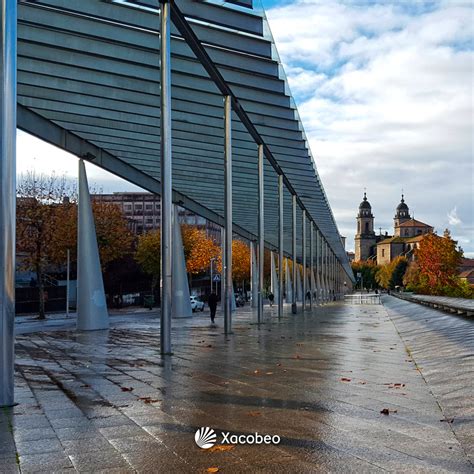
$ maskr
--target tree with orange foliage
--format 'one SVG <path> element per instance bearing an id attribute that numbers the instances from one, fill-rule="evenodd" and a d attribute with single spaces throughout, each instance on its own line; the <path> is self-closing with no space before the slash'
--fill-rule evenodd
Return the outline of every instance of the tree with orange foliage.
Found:
<path id="1" fill-rule="evenodd" d="M 65 177 L 37 175 L 33 172 L 29 172 L 25 175 L 20 177 L 17 188 L 17 211 L 16 234 L 16 245 L 19 258 L 20 268 L 32 271 L 36 274 L 39 300 L 39 319 L 45 319 L 45 298 L 44 281 L 47 266 L 51 263 L 51 256 L 54 252 L 54 237 L 56 233 L 61 231 L 57 226 L 61 223 L 56 214 L 57 209 L 65 199 L 70 190 Z"/>
<path id="2" fill-rule="evenodd" d="M 434 287 L 440 285 L 449 285 L 453 277 L 457 277 L 457 270 L 462 258 L 462 252 L 456 249 L 456 241 L 453 241 L 448 230 L 442 238 L 434 234 L 429 234 L 424 237 L 415 251 L 415 257 L 421 274 L 427 278 L 428 285 Z"/>
<path id="3" fill-rule="evenodd" d="M 236 239 L 232 241 L 232 269 L 233 279 L 235 283 L 240 283 L 244 281 L 250 279 L 250 249 L 248 245 L 244 242 Z"/>
<path id="4" fill-rule="evenodd" d="M 205 231 L 188 225 L 185 225 L 181 227 L 184 251 L 185 255 L 187 271 L 190 274 L 198 274 L 207 270 L 210 266 L 211 260 L 219 258 L 220 252 L 220 248 L 213 239 L 207 237 Z"/>
<path id="5" fill-rule="evenodd" d="M 462 250 L 457 247 L 457 243 L 451 238 L 450 232 L 446 230 L 443 237 L 433 234 L 429 234 L 424 236 L 415 252 L 415 262 L 411 264 L 405 276 L 404 281 L 408 288 L 423 294 L 442 295 L 471 297 L 467 294 L 464 294 L 465 290 L 458 276 L 458 269 L 463 255 Z"/>
<path id="6" fill-rule="evenodd" d="M 21 268 L 35 272 L 39 294 L 39 319 L 45 319 L 45 300 L 44 281 L 47 270 L 53 265 L 60 266 L 66 263 L 67 250 L 71 250 L 71 261 L 76 260 L 77 238 L 77 205 L 74 201 L 74 190 L 65 177 L 38 175 L 32 172 L 20 177 L 17 189 L 17 249 L 20 255 L 19 259 Z M 125 254 L 130 248 L 132 237 L 128 229 L 127 224 L 117 205 L 100 202 L 92 202 L 102 267 Z"/>
<path id="7" fill-rule="evenodd" d="M 111 262 L 121 257 L 129 251 L 130 251 L 133 238 L 126 221 L 119 206 L 117 204 L 92 199 L 92 205 L 101 265 L 103 269 Z M 65 263 L 67 251 L 69 248 L 72 262 L 77 259 L 77 215 L 78 211 L 76 203 L 66 201 L 56 208 L 57 224 L 60 231 L 53 234 L 51 259 L 53 263 L 61 264 Z"/>

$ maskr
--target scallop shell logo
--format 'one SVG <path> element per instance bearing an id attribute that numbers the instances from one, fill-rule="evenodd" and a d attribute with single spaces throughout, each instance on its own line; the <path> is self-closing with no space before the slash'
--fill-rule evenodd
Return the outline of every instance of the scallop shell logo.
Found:
<path id="1" fill-rule="evenodd" d="M 202 427 L 197 430 L 194 437 L 196 443 L 200 448 L 204 449 L 208 449 L 214 446 L 216 442 L 216 435 L 215 431 L 211 428 L 207 427 Z"/>

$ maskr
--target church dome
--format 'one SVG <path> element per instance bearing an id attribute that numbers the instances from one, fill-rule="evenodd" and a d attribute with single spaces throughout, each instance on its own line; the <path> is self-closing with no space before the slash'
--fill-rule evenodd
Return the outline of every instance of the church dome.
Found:
<path id="1" fill-rule="evenodd" d="M 404 195 L 402 194 L 401 202 L 399 204 L 396 209 L 398 211 L 408 211 L 409 209 L 407 205 L 404 200 Z"/>
<path id="2" fill-rule="evenodd" d="M 364 191 L 364 197 L 362 202 L 360 203 L 359 208 L 360 210 L 364 209 L 371 210 L 371 206 L 367 199 L 366 194 Z"/>

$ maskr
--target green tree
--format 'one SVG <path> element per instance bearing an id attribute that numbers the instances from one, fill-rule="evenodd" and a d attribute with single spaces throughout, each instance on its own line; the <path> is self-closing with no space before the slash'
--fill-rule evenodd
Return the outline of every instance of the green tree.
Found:
<path id="1" fill-rule="evenodd" d="M 135 259 L 140 265 L 144 272 L 152 276 L 151 290 L 152 294 L 155 294 L 155 290 L 160 278 L 161 262 L 161 237 L 159 229 L 142 234 L 138 237 L 137 248 L 135 254 Z"/>
<path id="2" fill-rule="evenodd" d="M 393 289 L 397 286 L 403 286 L 403 277 L 405 273 L 408 263 L 406 257 L 400 256 L 390 262 L 384 265 L 380 266 L 376 273 L 375 277 L 377 282 L 382 288 L 389 289 Z"/>
<path id="3" fill-rule="evenodd" d="M 357 280 L 357 274 L 361 273 L 362 275 L 363 288 L 378 288 L 379 285 L 376 279 L 376 275 L 378 270 L 379 270 L 379 266 L 371 260 L 364 261 L 352 262 L 352 269 L 355 277 Z M 357 284 L 360 285 L 360 283 Z"/>

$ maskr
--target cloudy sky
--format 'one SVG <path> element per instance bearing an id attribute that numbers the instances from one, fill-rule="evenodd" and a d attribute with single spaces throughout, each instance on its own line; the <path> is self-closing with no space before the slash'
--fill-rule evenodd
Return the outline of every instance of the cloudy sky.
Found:
<path id="1" fill-rule="evenodd" d="M 375 227 L 392 232 L 393 216 L 403 188 L 406 201 L 416 218 L 434 226 L 440 234 L 447 226 L 468 255 L 474 257 L 473 134 L 473 36 L 474 12 L 473 3 L 468 1 L 407 1 L 383 2 L 369 1 L 347 2 L 302 0 L 298 1 L 280 1 L 264 0 L 268 19 L 320 173 L 341 233 L 348 237 L 347 249 L 352 249 L 357 209 L 365 187 L 375 215 Z M 18 143 L 18 172 L 33 167 L 42 168 L 47 158 L 57 172 L 70 174 L 76 167 L 75 160 L 63 160 L 60 151 L 20 133 Z M 121 190 L 129 187 L 96 168 L 90 167 L 90 180 L 103 185 L 105 190 Z"/>
<path id="2" fill-rule="evenodd" d="M 266 0 L 267 16 L 321 176 L 341 233 L 348 236 L 348 248 L 352 248 L 357 208 L 365 187 L 375 215 L 375 227 L 392 232 L 393 216 L 403 188 L 406 201 L 416 218 L 432 225 L 441 233 L 448 226 L 466 252 L 474 256 L 473 195 L 473 3 L 458 1 L 434 2 L 409 1 L 383 2 L 370 1 L 344 2 L 307 0 L 274 2 Z"/>

